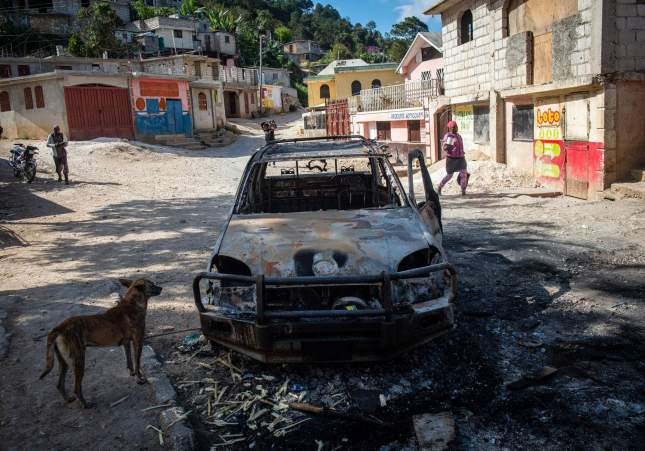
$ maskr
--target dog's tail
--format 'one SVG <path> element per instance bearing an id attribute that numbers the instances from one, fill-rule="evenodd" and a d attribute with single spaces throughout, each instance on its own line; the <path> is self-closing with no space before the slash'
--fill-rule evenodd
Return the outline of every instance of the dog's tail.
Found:
<path id="1" fill-rule="evenodd" d="M 47 341 L 46 362 L 46 366 L 39 378 L 40 379 L 44 378 L 54 367 L 54 355 L 55 341 L 59 334 L 57 330 L 53 330 L 48 334 Z"/>

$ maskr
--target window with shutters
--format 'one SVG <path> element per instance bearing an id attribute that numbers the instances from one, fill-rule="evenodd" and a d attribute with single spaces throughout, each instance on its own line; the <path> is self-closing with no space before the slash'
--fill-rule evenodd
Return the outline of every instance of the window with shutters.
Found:
<path id="1" fill-rule="evenodd" d="M 183 37 L 183 33 L 182 30 L 173 30 L 173 36 L 176 38 L 181 38 Z"/>
<path id="2" fill-rule="evenodd" d="M 512 111 L 512 137 L 513 141 L 532 141 L 534 134 L 534 105 L 514 105 Z"/>
<path id="3" fill-rule="evenodd" d="M 34 108 L 32 93 L 31 87 L 28 87 L 24 88 L 24 97 L 25 109 L 30 110 Z"/>
<path id="4" fill-rule="evenodd" d="M 390 140 L 391 138 L 391 126 L 390 122 L 384 121 L 382 122 L 376 122 L 377 130 L 377 140 Z"/>
<path id="5" fill-rule="evenodd" d="M 11 111 L 11 106 L 10 101 L 9 94 L 7 91 L 4 91 L 0 92 L 0 112 Z"/>
<path id="6" fill-rule="evenodd" d="M 408 127 L 408 142 L 421 142 L 421 121 L 417 120 L 412 121 L 408 121 L 407 125 Z"/>
<path id="7" fill-rule="evenodd" d="M 207 110 L 207 99 L 206 95 L 202 92 L 201 91 L 198 95 L 198 100 L 199 110 L 203 111 Z"/>
<path id="8" fill-rule="evenodd" d="M 43 90 L 42 86 L 37 86 L 34 88 L 35 92 L 36 106 L 38 108 L 43 108 L 45 107 L 45 103 Z"/>

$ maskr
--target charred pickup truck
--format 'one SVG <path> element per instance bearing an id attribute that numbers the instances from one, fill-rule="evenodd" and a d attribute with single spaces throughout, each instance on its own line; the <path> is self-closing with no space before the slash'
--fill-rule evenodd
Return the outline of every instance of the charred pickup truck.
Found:
<path id="1" fill-rule="evenodd" d="M 420 171 L 410 177 L 407 196 L 385 153 L 360 135 L 275 141 L 259 149 L 250 159 L 241 180 L 234 204 L 207 268 L 194 279 L 193 290 L 203 333 L 212 343 L 222 345 L 264 362 L 363 361 L 387 359 L 444 334 L 454 326 L 452 304 L 457 291 L 456 274 L 443 249 L 440 205 L 420 150 L 412 151 L 408 158 L 408 173 L 412 174 L 415 165 Z M 415 176 L 420 176 L 425 192 L 421 200 L 414 192 Z"/>

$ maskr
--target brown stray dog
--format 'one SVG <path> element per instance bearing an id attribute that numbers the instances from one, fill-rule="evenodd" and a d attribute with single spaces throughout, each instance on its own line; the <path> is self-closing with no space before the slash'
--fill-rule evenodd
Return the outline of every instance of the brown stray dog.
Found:
<path id="1" fill-rule="evenodd" d="M 140 369 L 140 361 L 144 339 L 146 312 L 149 298 L 160 294 L 163 289 L 147 279 L 140 279 L 133 282 L 126 279 L 119 279 L 120 283 L 128 288 L 124 298 L 114 307 L 101 314 L 70 317 L 61 323 L 48 334 L 47 343 L 46 367 L 40 376 L 40 380 L 53 370 L 55 353 L 59 361 L 60 369 L 57 387 L 67 403 L 78 399 L 82 407 L 87 408 L 92 406 L 84 398 L 82 392 L 82 382 L 85 364 L 85 348 L 89 346 L 123 346 L 125 351 L 127 367 L 132 376 L 137 376 L 137 382 L 141 384 L 148 382 Z M 65 377 L 69 366 L 74 369 L 75 381 L 74 392 L 77 398 L 67 395 L 65 387 Z M 134 345 L 134 367 L 133 369 L 130 342 Z"/>

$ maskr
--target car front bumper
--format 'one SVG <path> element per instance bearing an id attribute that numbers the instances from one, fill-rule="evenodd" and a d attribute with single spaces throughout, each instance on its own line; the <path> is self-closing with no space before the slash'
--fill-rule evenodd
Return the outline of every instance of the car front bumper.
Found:
<path id="1" fill-rule="evenodd" d="M 456 270 L 446 262 L 406 271 L 363 276 L 300 277 L 286 278 L 270 278 L 232 275 L 213 272 L 200 273 L 193 282 L 195 302 L 199 312 L 202 331 L 207 339 L 247 355 L 257 360 L 270 363 L 375 361 L 389 359 L 446 333 L 454 326 L 453 305 L 457 290 Z M 359 284 L 357 283 L 382 283 L 382 309 L 269 311 L 264 310 L 263 294 L 267 285 L 287 286 Z M 221 309 L 207 308 L 202 301 L 200 284 L 201 280 L 227 280 L 231 282 L 255 283 L 256 295 L 256 312 L 252 314 L 232 314 Z M 392 304 L 392 281 L 422 277 L 438 271 L 445 271 L 450 278 L 450 282 L 443 295 L 435 299 L 413 304 Z"/>

